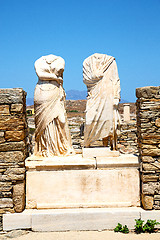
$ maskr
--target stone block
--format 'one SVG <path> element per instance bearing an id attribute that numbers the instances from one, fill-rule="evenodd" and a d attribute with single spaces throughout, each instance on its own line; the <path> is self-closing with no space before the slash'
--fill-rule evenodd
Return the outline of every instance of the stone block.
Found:
<path id="1" fill-rule="evenodd" d="M 146 183 L 142 184 L 142 192 L 144 195 L 148 195 L 146 194 L 150 195 L 154 195 L 155 193 L 156 187 L 157 189 L 157 184 L 153 182 L 148 182 L 150 183 Z"/>
<path id="2" fill-rule="evenodd" d="M 1 138 L 4 137 L 4 131 L 0 131 L 0 136 Z"/>
<path id="3" fill-rule="evenodd" d="M 24 125 L 24 120 L 22 116 L 18 117 L 19 116 L 4 115 L 0 115 L 0 130 L 7 131 L 7 130 L 9 131 L 13 131 L 13 129 L 19 131 L 19 130 L 23 130 L 25 126 Z"/>
<path id="4" fill-rule="evenodd" d="M 97 169 L 114 168 L 124 168 L 131 167 L 137 169 L 139 169 L 139 164 L 138 157 L 133 155 L 134 154 L 122 154 L 118 157 L 98 157 L 96 158 L 97 164 Z"/>
<path id="5" fill-rule="evenodd" d="M 142 204 L 143 208 L 146 210 L 151 210 L 153 207 L 154 197 L 152 196 L 142 194 L 141 196 Z"/>
<path id="6" fill-rule="evenodd" d="M 82 154 L 83 158 L 88 158 L 103 157 L 119 157 L 120 153 L 119 155 L 119 151 L 112 151 L 107 147 L 95 147 L 93 148 L 83 148 L 82 150 Z"/>
<path id="7" fill-rule="evenodd" d="M 0 137 L 0 144 L 5 142 L 6 141 L 4 137 Z"/>
<path id="8" fill-rule="evenodd" d="M 124 225 L 125 225 L 127 221 L 127 225 L 130 229 L 134 229 L 134 225 L 135 223 L 134 219 L 140 217 L 140 213 L 139 213 L 138 209 L 131 208 L 127 210 L 125 208 L 119 209 L 105 209 L 107 208 L 101 209 L 93 209 L 71 209 L 61 210 L 45 211 L 42 210 L 36 213 L 33 213 L 32 218 L 32 230 L 35 231 L 72 231 L 95 230 L 99 230 L 114 229 L 119 221 Z"/>
<path id="9" fill-rule="evenodd" d="M 160 94 L 159 94 L 160 88 L 160 87 L 148 86 L 147 87 L 143 87 L 139 88 L 136 89 L 136 97 L 139 98 L 151 99 L 153 98 L 154 100 L 155 96 L 155 95 L 159 95 L 159 96 L 160 99 Z"/>
<path id="10" fill-rule="evenodd" d="M 92 169 L 96 169 L 96 160 L 94 159 L 84 159 L 81 154 L 75 154 L 77 155 L 62 157 L 55 157 L 57 156 L 50 158 L 52 157 L 45 159 L 47 158 L 43 157 L 31 156 L 26 159 L 25 164 L 27 170 L 34 170 L 32 169 L 40 170 L 44 170 L 46 171 L 51 170 L 55 171 L 62 170 L 73 170 Z"/>
<path id="11" fill-rule="evenodd" d="M 7 114 L 10 114 L 9 107 L 9 105 L 0 105 L 0 114 L 5 114 L 3 115 Z"/>
<path id="12" fill-rule="evenodd" d="M 149 174 L 151 175 L 148 174 L 144 175 L 146 174 L 142 174 L 141 177 L 142 182 L 157 182 L 159 178 L 159 176 L 157 176 L 154 174 Z"/>
<path id="13" fill-rule="evenodd" d="M 0 201 L 0 208 L 3 208 L 1 209 L 6 208 L 13 208 L 13 200 L 10 198 L 1 198 Z"/>
<path id="14" fill-rule="evenodd" d="M 26 176 L 26 207 L 29 208 L 47 209 L 48 208 L 72 208 L 85 207 L 89 208 L 96 207 L 116 207 L 139 206 L 140 204 L 139 193 L 140 195 L 139 182 L 139 171 L 133 167 L 127 168 L 117 168 L 101 170 L 102 169 L 86 170 L 67 170 L 63 171 L 61 170 L 57 171 L 53 170 L 47 171 L 49 169 L 44 166 L 40 169 L 35 168 L 33 169 L 30 168 L 31 171 L 27 171 Z"/>
<path id="15" fill-rule="evenodd" d="M 154 200 L 160 200 L 160 195 L 154 195 Z"/>
<path id="16" fill-rule="evenodd" d="M 21 150 L 22 152 L 25 148 L 25 142 L 23 141 L 19 141 L 21 142 L 9 142 L 1 143 L 0 146 L 0 151 L 2 152 L 15 151 L 13 150 L 17 151 Z"/>
<path id="17" fill-rule="evenodd" d="M 21 151 L 9 151 L 5 152 L 0 152 L 0 163 L 1 161 L 5 163 L 6 163 L 7 166 L 7 163 L 18 163 L 23 161 L 25 157 L 23 152 Z"/>
<path id="18" fill-rule="evenodd" d="M 24 180 L 25 174 L 25 168 L 8 168 L 5 173 L 5 174 L 9 176 L 12 180 L 16 181 L 20 180 L 18 181 Z"/>
<path id="19" fill-rule="evenodd" d="M 155 159 L 153 157 L 149 156 L 142 156 L 141 159 L 142 157 L 142 162 L 150 163 L 151 162 L 155 162 Z"/>
<path id="20" fill-rule="evenodd" d="M 33 210 L 26 210 L 21 213 L 8 214 L 4 214 L 3 219 L 3 230 L 6 231 L 17 229 L 30 229 L 34 231 L 66 231 L 99 230 L 105 230 L 114 229 L 119 221 L 125 226 L 126 222 L 129 229 L 134 229 L 135 221 L 134 219 L 140 218 L 141 211 L 140 208 L 124 208 L 120 209 L 114 208 L 96 208 L 92 209 L 67 209 Z"/>
<path id="21" fill-rule="evenodd" d="M 29 212 L 27 213 L 26 214 L 24 210 L 23 214 L 19 213 L 9 214 L 4 214 L 3 217 L 3 230 L 6 231 L 17 229 L 30 229 L 31 227 L 31 214 Z"/>
<path id="22" fill-rule="evenodd" d="M 13 186 L 13 200 L 14 208 L 15 212 L 22 212 L 24 210 L 25 202 L 25 182 L 20 182 L 22 183 L 18 183 L 14 185 Z"/>
<path id="23" fill-rule="evenodd" d="M 142 156 L 160 156 L 160 149 L 156 148 L 149 149 L 145 148 L 147 149 L 142 149 Z"/>
<path id="24" fill-rule="evenodd" d="M 11 104 L 11 112 L 23 113 L 23 104 Z"/>
<path id="25" fill-rule="evenodd" d="M 6 131 L 5 134 L 5 139 L 8 141 L 20 141 L 24 140 L 25 136 L 24 130 L 22 131 Z"/>
<path id="26" fill-rule="evenodd" d="M 158 169 L 158 165 L 157 167 L 154 165 L 147 163 L 143 163 L 142 166 L 144 171 L 154 171 Z M 160 163 L 159 166 L 160 168 Z M 157 164 L 156 163 L 156 165 L 157 165 Z"/>
<path id="27" fill-rule="evenodd" d="M 7 104 L 18 103 L 22 103 L 23 105 L 24 98 L 26 95 L 26 94 L 23 90 L 22 88 L 14 88 L 10 89 L 0 89 L 0 104 Z"/>
<path id="28" fill-rule="evenodd" d="M 157 118 L 155 122 L 155 125 L 158 127 L 160 127 L 160 118 Z"/>
<path id="29" fill-rule="evenodd" d="M 149 220 L 147 219 L 156 220 L 158 222 L 160 222 L 160 210 L 154 210 L 150 211 L 141 211 L 141 218 L 145 221 Z M 160 228 L 160 225 L 156 225 L 156 227 Z"/>

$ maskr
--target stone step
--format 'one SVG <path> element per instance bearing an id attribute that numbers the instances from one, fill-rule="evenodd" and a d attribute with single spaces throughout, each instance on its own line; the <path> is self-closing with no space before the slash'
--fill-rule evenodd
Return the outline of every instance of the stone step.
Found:
<path id="1" fill-rule="evenodd" d="M 17 229 L 30 229 L 34 231 L 69 231 L 92 230 L 109 230 L 114 229 L 119 222 L 123 225 L 127 225 L 129 229 L 134 229 L 135 220 L 140 218 L 144 220 L 150 219 L 154 220 L 154 219 L 160 222 L 160 210 L 146 211 L 140 208 L 134 208 L 98 208 L 86 209 L 61 209 L 39 210 L 26 210 L 21 213 L 7 214 L 3 214 L 3 230 L 5 231 Z"/>

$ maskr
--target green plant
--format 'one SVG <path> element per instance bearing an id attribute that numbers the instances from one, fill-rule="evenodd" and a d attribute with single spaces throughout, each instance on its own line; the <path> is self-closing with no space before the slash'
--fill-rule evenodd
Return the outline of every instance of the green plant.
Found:
<path id="1" fill-rule="evenodd" d="M 135 228 L 135 232 L 138 234 L 146 232 L 151 233 L 155 231 L 155 226 L 159 224 L 160 224 L 160 223 L 155 220 L 147 220 L 147 221 L 143 226 L 144 221 L 140 219 L 135 219 L 136 223 Z"/>
<path id="2" fill-rule="evenodd" d="M 115 227 L 114 232 L 120 232 L 122 229 L 122 224 L 118 223 L 119 224 Z"/>
<path id="3" fill-rule="evenodd" d="M 78 110 L 69 110 L 69 112 L 78 112 Z"/>
<path id="4" fill-rule="evenodd" d="M 118 223 L 118 224 L 114 230 L 114 232 L 120 232 L 125 233 L 129 233 L 129 230 L 127 226 L 125 225 L 126 226 L 122 226 L 122 224 Z"/>
<path id="5" fill-rule="evenodd" d="M 123 229 L 122 227 L 121 232 L 126 234 L 129 233 L 129 230 L 126 224 L 124 227 L 123 225 Z"/>
<path id="6" fill-rule="evenodd" d="M 144 224 L 143 228 L 143 232 L 147 232 L 151 233 L 155 231 L 155 226 L 159 224 L 160 224 L 160 223 L 155 220 L 149 220 L 151 219 L 147 220 L 148 221 Z"/>
<path id="7" fill-rule="evenodd" d="M 143 225 L 144 221 L 140 219 L 135 219 L 136 222 L 135 227 L 135 231 L 138 235 L 139 234 L 143 232 Z"/>

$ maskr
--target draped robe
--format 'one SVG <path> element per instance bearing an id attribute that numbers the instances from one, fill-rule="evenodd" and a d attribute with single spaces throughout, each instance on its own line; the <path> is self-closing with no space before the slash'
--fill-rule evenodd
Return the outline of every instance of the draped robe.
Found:
<path id="1" fill-rule="evenodd" d="M 103 54 L 94 54 L 84 60 L 83 67 L 83 82 L 87 85 L 88 93 L 86 109 L 86 118 L 84 132 L 84 146 L 87 147 L 94 142 L 99 139 L 105 138 L 109 136 L 113 136 L 118 127 L 120 123 L 120 118 L 118 112 L 117 105 L 120 99 L 120 82 L 118 74 L 116 62 L 114 57 Z"/>
<path id="2" fill-rule="evenodd" d="M 38 77 L 39 75 L 39 80 L 36 86 L 34 96 L 35 118 L 35 124 L 36 128 L 35 133 L 35 144 L 34 155 L 38 155 L 46 157 L 64 155 L 66 155 L 73 152 L 72 144 L 71 143 L 71 139 L 68 126 L 66 113 L 65 108 L 65 94 L 64 90 L 62 86 L 62 79 L 61 83 L 55 78 L 48 80 L 41 80 L 41 75 L 40 77 L 39 71 L 45 71 L 49 72 L 44 56 L 38 60 L 40 61 L 35 66 Z"/>

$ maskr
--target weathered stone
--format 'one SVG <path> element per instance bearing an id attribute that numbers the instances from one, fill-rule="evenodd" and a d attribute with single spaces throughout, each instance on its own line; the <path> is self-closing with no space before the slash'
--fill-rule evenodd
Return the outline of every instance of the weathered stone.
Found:
<path id="1" fill-rule="evenodd" d="M 0 152 L 0 160 L 1 160 L 7 164 L 9 162 L 13 163 L 17 163 L 23 161 L 24 161 L 25 157 L 25 154 L 21 151 L 13 151 L 9 152 L 9 151 L 7 152 Z"/>
<path id="2" fill-rule="evenodd" d="M 20 130 L 24 129 L 25 125 L 24 127 L 24 120 L 22 116 L 19 116 L 21 117 L 7 115 L 3 116 L 5 115 L 0 115 L 0 130 L 12 131 L 13 129 L 18 131 L 19 130 Z"/>
<path id="3" fill-rule="evenodd" d="M 6 131 L 5 134 L 5 139 L 8 141 L 20 141 L 24 139 L 25 137 L 24 131 Z"/>
<path id="4" fill-rule="evenodd" d="M 5 141 L 4 137 L 0 137 L 0 143 L 4 143 Z"/>
<path id="5" fill-rule="evenodd" d="M 150 196 L 142 194 L 142 196 L 141 194 L 143 208 L 146 210 L 151 210 L 153 207 L 153 200 L 154 200 L 153 196 Z"/>
<path id="6" fill-rule="evenodd" d="M 156 187 L 157 189 L 157 184 L 153 182 L 149 182 L 151 183 L 146 183 L 142 184 L 142 193 L 146 195 L 148 194 L 149 195 L 154 195 L 155 193 Z"/>
<path id="7" fill-rule="evenodd" d="M 24 210 L 25 204 L 25 183 L 23 182 L 21 183 L 17 183 L 17 184 L 13 186 L 13 200 L 14 208 L 16 212 L 22 212 Z"/>
<path id="8" fill-rule="evenodd" d="M 11 104 L 11 112 L 15 112 L 22 113 L 23 111 L 23 104 Z"/>
<path id="9" fill-rule="evenodd" d="M 0 131 L 0 137 L 4 137 L 4 132 L 2 131 Z"/>
<path id="10" fill-rule="evenodd" d="M 25 168 L 10 168 L 6 170 L 5 174 L 9 176 L 12 180 L 12 181 L 15 180 L 13 181 L 17 180 L 16 181 L 20 180 L 18 181 L 24 180 L 25 174 Z"/>
<path id="11" fill-rule="evenodd" d="M 10 191 L 12 188 L 12 182 L 10 181 L 11 182 L 7 181 L 5 182 L 0 182 L 0 185 L 1 191 Z"/>
<path id="12" fill-rule="evenodd" d="M 0 200 L 0 208 L 12 208 L 13 206 L 13 202 L 11 198 L 3 198 L 1 199 Z"/>
<path id="13" fill-rule="evenodd" d="M 4 152 L 9 151 L 11 151 L 18 150 L 16 151 L 20 150 L 24 150 L 25 149 L 25 145 L 24 141 L 20 141 L 22 142 L 9 142 L 1 143 L 0 146 L 0 151 Z"/>
<path id="14" fill-rule="evenodd" d="M 142 155 L 145 156 L 160 156 L 160 149 L 156 148 L 152 149 L 143 149 L 142 151 Z"/>
<path id="15" fill-rule="evenodd" d="M 160 195 L 154 195 L 154 200 L 160 200 Z"/>
<path id="16" fill-rule="evenodd" d="M 158 166 L 160 169 L 160 163 L 159 165 L 155 164 L 157 165 L 153 165 L 148 163 L 143 163 L 142 166 L 144 170 L 148 171 L 152 170 L 150 171 L 154 170 L 153 171 L 158 169 Z"/>
<path id="17" fill-rule="evenodd" d="M 147 162 L 148 163 L 156 161 L 155 160 L 153 157 L 149 156 L 142 156 L 142 162 Z"/>
<path id="18" fill-rule="evenodd" d="M 158 118 L 157 120 L 156 118 L 155 125 L 158 127 L 160 127 L 160 118 Z"/>
<path id="19" fill-rule="evenodd" d="M 12 89 L 0 89 L 0 104 L 5 104 L 18 103 L 22 103 L 23 105 L 24 97 L 26 94 L 23 90 L 22 88 L 16 88 Z"/>
<path id="20" fill-rule="evenodd" d="M 159 139 L 142 139 L 142 143 L 145 144 L 149 144 L 147 145 L 152 144 L 150 145 L 158 144 L 160 142 Z"/>
<path id="21" fill-rule="evenodd" d="M 141 134 L 142 139 L 159 139 L 160 141 L 160 134 L 158 134 L 155 132 L 156 133 L 149 134 L 147 133 Z"/>
<path id="22" fill-rule="evenodd" d="M 147 174 L 148 175 L 142 174 L 141 177 L 142 182 L 157 182 L 157 181 L 159 178 L 159 176 L 152 174 L 149 175 Z"/>
<path id="23" fill-rule="evenodd" d="M 155 98 L 155 95 L 160 95 L 159 93 L 160 89 L 160 87 L 148 86 L 147 87 L 143 87 L 139 88 L 136 89 L 136 97 L 139 98 L 143 98 L 148 99 Z"/>
<path id="24" fill-rule="evenodd" d="M 0 105 L 0 114 L 9 114 L 10 113 L 9 110 L 9 105 Z"/>

